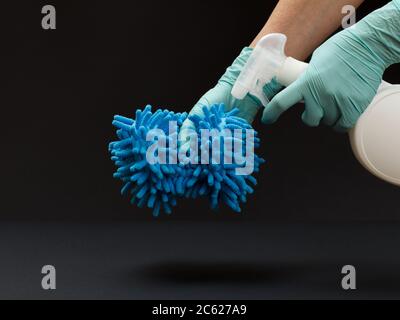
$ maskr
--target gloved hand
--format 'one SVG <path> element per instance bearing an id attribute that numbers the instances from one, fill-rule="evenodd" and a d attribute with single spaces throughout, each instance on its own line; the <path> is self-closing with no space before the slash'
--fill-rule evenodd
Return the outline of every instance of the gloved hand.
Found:
<path id="1" fill-rule="evenodd" d="M 321 120 L 327 125 L 332 126 L 339 131 L 344 131 L 353 127 L 360 116 L 372 101 L 381 83 L 384 71 L 392 64 L 400 61 L 400 0 L 394 0 L 387 5 L 372 13 L 355 25 L 337 34 L 331 38 L 315 51 L 309 66 L 300 78 L 287 88 L 276 95 L 264 111 L 262 121 L 267 124 L 275 122 L 282 113 L 303 99 L 305 103 L 305 110 L 302 116 L 303 121 L 310 126 L 318 126 Z"/>
<path id="2" fill-rule="evenodd" d="M 242 117 L 250 123 L 252 123 L 261 105 L 260 100 L 251 95 L 247 95 L 243 100 L 236 100 L 231 94 L 231 90 L 239 75 L 251 54 L 254 49 L 246 47 L 244 48 L 239 56 L 227 70 L 218 82 L 216 86 L 207 92 L 196 104 L 190 112 L 190 115 L 197 115 L 204 118 L 203 107 L 205 106 L 210 107 L 214 104 L 225 103 L 225 111 L 229 111 L 235 107 L 239 108 L 239 112 L 237 116 Z M 182 125 L 179 136 L 179 141 L 184 142 L 188 139 L 188 129 L 195 129 L 194 123 L 188 119 Z M 282 87 L 275 81 L 273 81 L 264 87 L 264 93 L 268 98 L 272 98 Z"/>

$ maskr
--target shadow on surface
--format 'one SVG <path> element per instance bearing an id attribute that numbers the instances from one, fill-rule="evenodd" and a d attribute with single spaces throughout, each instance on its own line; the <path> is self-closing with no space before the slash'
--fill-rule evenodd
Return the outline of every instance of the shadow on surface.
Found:
<path id="1" fill-rule="evenodd" d="M 313 261 L 276 263 L 260 262 L 201 262 L 171 261 L 167 262 L 152 263 L 131 270 L 124 275 L 124 282 L 128 285 L 134 281 L 152 285 L 208 285 L 213 284 L 226 286 L 235 285 L 267 286 L 277 288 L 292 288 L 292 292 L 309 294 L 310 292 L 340 295 L 345 295 L 353 298 L 360 297 L 370 298 L 383 296 L 394 297 L 400 297 L 400 265 L 382 265 L 363 262 L 355 263 L 357 270 L 357 291 L 344 291 L 341 287 L 342 274 L 341 269 L 344 264 L 339 264 Z"/>
<path id="2" fill-rule="evenodd" d="M 283 265 L 262 263 L 224 262 L 185 262 L 167 262 L 147 265 L 135 270 L 136 276 L 146 281 L 181 284 L 213 283 L 220 284 L 258 284 L 278 282 L 283 282 L 300 277 L 306 273 L 310 272 L 310 268 L 308 268 L 304 265 Z"/>

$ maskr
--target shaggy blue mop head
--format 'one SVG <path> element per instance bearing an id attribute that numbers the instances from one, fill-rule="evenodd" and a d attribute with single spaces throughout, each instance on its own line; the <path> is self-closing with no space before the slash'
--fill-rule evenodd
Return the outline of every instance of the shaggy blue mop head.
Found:
<path id="1" fill-rule="evenodd" d="M 149 164 L 146 158 L 146 151 L 155 141 L 146 141 L 146 134 L 153 129 L 159 129 L 164 132 L 166 139 L 166 153 L 168 158 L 170 151 L 167 146 L 172 146 L 174 141 L 177 141 L 178 131 L 184 120 L 189 116 L 185 113 L 176 113 L 166 110 L 158 110 L 153 113 L 149 105 L 143 110 L 137 110 L 135 120 L 121 116 L 114 116 L 113 124 L 117 129 L 118 141 L 110 143 L 109 148 L 112 158 L 118 168 L 113 176 L 125 182 L 121 194 L 131 196 L 131 204 L 135 203 L 140 207 L 146 206 L 153 209 L 153 215 L 158 216 L 162 208 L 167 214 L 171 214 L 171 207 L 176 205 L 178 197 L 196 198 L 202 196 L 208 196 L 213 209 L 218 208 L 218 204 L 222 201 L 235 211 L 240 212 L 240 203 L 246 202 L 247 196 L 253 192 L 251 185 L 256 185 L 256 179 L 251 175 L 237 175 L 237 169 L 243 168 L 245 164 L 236 164 L 234 156 L 245 155 L 247 143 L 253 143 L 256 149 L 259 145 L 259 139 L 256 132 L 252 131 L 256 137 L 250 142 L 246 138 L 246 129 L 253 129 L 246 121 L 236 116 L 238 109 L 225 113 L 223 104 L 213 106 L 209 109 L 204 108 L 204 120 L 196 116 L 188 117 L 195 123 L 198 139 L 198 147 L 197 164 L 170 164 Z M 207 141 L 201 141 L 201 129 L 216 129 L 220 134 L 220 161 L 213 162 L 214 155 L 211 150 L 212 138 Z M 230 149 L 233 161 L 227 161 L 224 152 L 224 140 L 232 145 L 235 143 L 242 146 L 238 152 L 235 147 Z M 252 152 L 254 167 L 254 172 L 258 172 L 260 164 L 265 162 Z M 177 125 L 177 130 L 170 132 L 169 122 L 175 121 Z M 207 163 L 201 155 L 206 148 L 209 152 L 209 158 Z M 242 134 L 238 135 L 228 134 L 235 129 Z"/>

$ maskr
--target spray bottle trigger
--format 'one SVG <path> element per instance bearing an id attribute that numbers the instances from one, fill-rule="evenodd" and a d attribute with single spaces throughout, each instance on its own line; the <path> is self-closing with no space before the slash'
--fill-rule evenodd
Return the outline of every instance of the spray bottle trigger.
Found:
<path id="1" fill-rule="evenodd" d="M 263 82 L 263 81 L 258 80 L 256 85 L 254 86 L 254 90 L 250 91 L 249 93 L 255 97 L 260 100 L 261 104 L 265 107 L 269 104 L 269 100 L 267 96 L 265 94 L 263 90 L 264 83 Z"/>

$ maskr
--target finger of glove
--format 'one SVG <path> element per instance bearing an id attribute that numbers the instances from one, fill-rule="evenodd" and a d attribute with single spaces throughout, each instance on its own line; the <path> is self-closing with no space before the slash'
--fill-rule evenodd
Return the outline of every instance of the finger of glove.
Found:
<path id="1" fill-rule="evenodd" d="M 340 123 L 340 120 L 333 128 L 333 130 L 339 133 L 345 133 L 350 130 L 350 128 Z"/>
<path id="2" fill-rule="evenodd" d="M 234 101 L 231 106 L 238 108 L 239 112 L 238 112 L 237 116 L 240 117 L 244 119 L 250 124 L 252 123 L 262 105 L 257 98 L 250 95 L 248 95 L 242 100 L 238 101 Z"/>
<path id="3" fill-rule="evenodd" d="M 305 110 L 302 115 L 302 121 L 307 125 L 311 127 L 318 127 L 324 115 L 323 109 L 314 101 L 305 101 Z"/>
<path id="4" fill-rule="evenodd" d="M 324 108 L 324 113 L 322 121 L 323 124 L 330 127 L 333 127 L 338 120 L 340 116 L 340 111 L 336 104 L 332 104 L 330 107 L 326 108 Z"/>
<path id="5" fill-rule="evenodd" d="M 344 133 L 349 131 L 355 125 L 355 121 L 350 123 L 342 116 L 336 124 L 334 125 L 333 130 L 340 133 Z"/>
<path id="6" fill-rule="evenodd" d="M 180 129 L 180 131 L 178 137 L 179 144 L 182 146 L 186 144 L 190 139 L 190 134 L 197 129 L 193 121 L 188 118 L 183 122 L 183 123 Z M 209 108 L 209 102 L 206 96 L 205 94 L 191 110 L 189 113 L 189 116 L 197 116 L 201 118 L 204 118 L 204 113 L 203 109 L 204 107 Z"/>
<path id="7" fill-rule="evenodd" d="M 268 105 L 265 109 L 263 113 L 262 122 L 265 124 L 271 124 L 275 122 L 280 116 L 284 112 L 293 106 L 297 103 L 303 100 L 303 96 L 300 85 L 295 82 L 284 90 L 277 94 Z"/>
<path id="8" fill-rule="evenodd" d="M 272 99 L 282 88 L 282 85 L 277 82 L 276 78 L 273 78 L 272 81 L 263 87 L 263 91 L 266 96 L 268 99 Z"/>
<path id="9" fill-rule="evenodd" d="M 361 103 L 363 102 L 356 102 L 349 98 L 345 98 L 340 101 L 342 108 L 342 112 L 341 116 L 337 122 L 334 126 L 333 129 L 338 132 L 345 132 L 354 127 L 358 119 L 362 115 L 362 110 L 366 110 L 365 109 L 368 104 L 367 102 Z"/>

